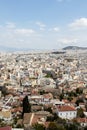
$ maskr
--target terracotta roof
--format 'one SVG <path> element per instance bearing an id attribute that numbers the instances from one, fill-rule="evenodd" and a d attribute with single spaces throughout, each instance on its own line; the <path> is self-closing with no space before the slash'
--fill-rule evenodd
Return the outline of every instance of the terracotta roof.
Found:
<path id="1" fill-rule="evenodd" d="M 61 100 L 65 103 L 69 103 L 69 100 L 65 99 Z"/>
<path id="2" fill-rule="evenodd" d="M 33 119 L 32 120 L 31 125 L 35 124 L 40 120 L 41 116 L 35 115 Z"/>
<path id="3" fill-rule="evenodd" d="M 87 123 L 87 118 L 77 118 L 77 122 L 82 123 Z"/>
<path id="4" fill-rule="evenodd" d="M 44 116 L 38 115 L 33 114 L 35 113 L 25 113 L 24 115 L 24 119 L 23 124 L 29 124 L 30 126 L 37 123 L 39 120 L 40 122 L 40 119 Z"/>
<path id="5" fill-rule="evenodd" d="M 76 111 L 75 107 L 69 106 L 70 105 L 66 105 L 64 106 L 58 106 L 58 111 Z"/>
<path id="6" fill-rule="evenodd" d="M 5 127 L 0 128 L 0 130 L 11 130 L 11 127 L 9 126 Z"/>
<path id="7" fill-rule="evenodd" d="M 30 120 L 32 115 L 32 113 L 24 113 L 24 119 L 23 123 L 26 124 L 30 124 Z"/>

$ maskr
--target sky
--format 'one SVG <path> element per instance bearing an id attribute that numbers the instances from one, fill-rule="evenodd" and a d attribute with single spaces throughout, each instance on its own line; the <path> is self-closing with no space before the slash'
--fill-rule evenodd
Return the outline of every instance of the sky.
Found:
<path id="1" fill-rule="evenodd" d="M 87 47 L 87 0 L 0 0 L 0 46 L 2 45 L 8 47 L 19 48 L 19 49 L 23 48 L 38 49 L 48 49 L 46 50 L 55 49 L 60 49 L 67 46 L 80 46 Z"/>

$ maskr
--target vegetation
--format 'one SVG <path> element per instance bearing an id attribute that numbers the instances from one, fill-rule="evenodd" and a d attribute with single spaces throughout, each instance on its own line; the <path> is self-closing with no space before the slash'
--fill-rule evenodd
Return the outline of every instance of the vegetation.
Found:
<path id="1" fill-rule="evenodd" d="M 22 117 L 23 119 L 24 113 L 30 113 L 31 111 L 31 106 L 28 100 L 28 96 L 25 96 L 24 100 L 23 98 L 23 108 Z"/>
<path id="2" fill-rule="evenodd" d="M 58 124 L 54 122 L 50 122 L 49 127 L 48 125 L 48 130 L 65 130 L 65 129 L 62 125 L 58 125 Z"/>
<path id="3" fill-rule="evenodd" d="M 52 75 L 53 74 L 47 73 L 45 77 L 48 78 L 53 78 Z"/>
<path id="4" fill-rule="evenodd" d="M 78 130 L 78 126 L 75 124 L 67 124 L 65 127 L 66 130 Z"/>
<path id="5" fill-rule="evenodd" d="M 34 129 L 35 130 L 45 130 L 45 127 L 41 124 L 36 123 L 33 127 Z"/>
<path id="6" fill-rule="evenodd" d="M 82 119 L 84 116 L 83 110 L 84 109 L 81 108 L 77 109 L 77 117 L 81 117 Z"/>

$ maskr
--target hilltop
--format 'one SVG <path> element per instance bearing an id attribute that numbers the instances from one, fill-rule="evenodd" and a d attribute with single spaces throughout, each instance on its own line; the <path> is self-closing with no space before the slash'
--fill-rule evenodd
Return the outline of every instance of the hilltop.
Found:
<path id="1" fill-rule="evenodd" d="M 73 46 L 66 46 L 68 47 L 64 47 L 63 50 L 86 50 L 87 48 L 87 47 L 83 47 Z"/>

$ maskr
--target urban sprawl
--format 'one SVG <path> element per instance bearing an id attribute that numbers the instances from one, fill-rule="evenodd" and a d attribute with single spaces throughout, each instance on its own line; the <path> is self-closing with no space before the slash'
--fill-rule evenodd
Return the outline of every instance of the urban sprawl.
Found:
<path id="1" fill-rule="evenodd" d="M 87 130 L 87 51 L 85 50 L 73 50 L 71 51 L 67 51 L 63 53 L 62 52 L 58 53 L 52 52 L 19 52 L 9 53 L 1 52 L 0 55 L 0 128 L 3 127 L 3 129 L 7 127 L 7 130 L 18 128 L 28 130 L 83 130 Z"/>

